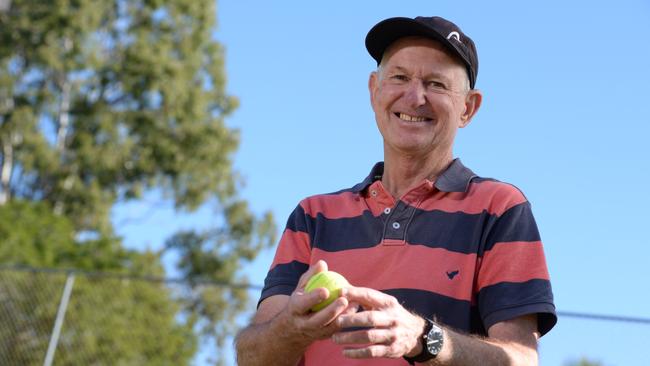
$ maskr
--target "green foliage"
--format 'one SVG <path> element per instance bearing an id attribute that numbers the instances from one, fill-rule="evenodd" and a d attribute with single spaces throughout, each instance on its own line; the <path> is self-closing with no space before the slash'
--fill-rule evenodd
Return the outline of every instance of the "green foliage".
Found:
<path id="1" fill-rule="evenodd" d="M 223 53 L 221 46 L 211 38 L 215 20 L 214 1 L 175 0 L 158 4 L 147 1 L 55 1 L 46 3 L 37 1 L 15 0 L 9 13 L 1 16 L 0 39 L 4 40 L 0 56 L 0 89 L 7 91 L 0 98 L 0 128 L 3 147 L 13 149 L 15 171 L 6 193 L 29 200 L 46 200 L 71 219 L 77 228 L 110 233 L 109 210 L 118 199 L 137 197 L 147 188 L 163 188 L 174 200 L 179 208 L 193 209 L 213 195 L 225 200 L 235 194 L 236 182 L 231 167 L 231 155 L 237 147 L 238 134 L 224 125 L 223 118 L 235 108 L 237 101 L 224 92 Z"/>
<path id="2" fill-rule="evenodd" d="M 179 322 L 176 317 L 180 304 L 170 300 L 170 291 L 164 284 L 137 280 L 88 277 L 76 274 L 70 300 L 54 360 L 55 365 L 117 364 L 130 365 L 189 365 L 197 348 L 197 338 L 189 324 Z M 0 317 L 3 326 L 0 330 L 0 363 L 14 365 L 41 365 L 45 355 L 61 294 L 66 278 L 65 274 L 19 272 L 0 269 L 0 299 L 3 305 Z"/>
<path id="3" fill-rule="evenodd" d="M 13 201 L 0 207 L 0 237 L 2 241 L 0 248 L 0 263 L 18 263 L 33 266 L 53 267 L 65 261 L 66 253 L 74 252 L 74 232 L 71 223 L 64 217 L 53 215 L 45 204 L 17 201 Z"/>
<path id="4" fill-rule="evenodd" d="M 125 250 L 117 239 L 109 237 L 101 237 L 97 239 L 80 242 L 76 241 L 74 228 L 71 222 L 66 217 L 54 214 L 46 202 L 34 202 L 18 200 L 13 200 L 0 207 L 0 237 L 4 239 L 0 245 L 0 263 L 18 264 L 35 267 L 56 268 L 72 268 L 86 270 L 106 270 L 115 272 L 130 269 L 129 273 L 150 273 L 136 268 L 136 263 L 140 262 L 140 253 Z M 159 269 L 158 274 L 163 273 Z"/>
<path id="5" fill-rule="evenodd" d="M 232 155 L 238 147 L 239 132 L 226 126 L 223 119 L 237 107 L 237 99 L 226 93 L 223 48 L 213 37 L 216 15 L 215 0 L 56 0 L 50 1 L 12 0 L 9 10 L 0 13 L 0 236 L 8 238 L 0 244 L 0 262 L 142 274 L 164 274 L 159 256 L 173 251 L 179 259 L 178 269 L 193 286 L 185 301 L 175 302 L 171 295 L 158 300 L 170 305 L 160 314 L 164 318 L 177 311 L 191 329 L 222 344 L 227 334 L 232 334 L 235 316 L 245 308 L 248 300 L 245 290 L 201 286 L 202 281 L 234 282 L 247 280 L 240 274 L 242 261 L 251 261 L 262 248 L 272 245 L 275 228 L 270 214 L 257 217 L 237 194 L 241 183 L 232 167 Z M 140 198 L 145 191 L 160 190 L 180 211 L 191 211 L 204 204 L 215 204 L 215 228 L 202 232 L 181 232 L 169 239 L 161 253 L 141 253 L 125 250 L 114 234 L 109 214 L 114 204 Z"/>
<path id="6" fill-rule="evenodd" d="M 48 342 L 57 309 L 57 305 L 65 280 L 64 276 L 50 277 L 46 280 L 41 276 L 25 273 L 0 270 L 0 300 L 2 304 L 0 315 L 0 321 L 2 325 L 0 329 L 0 364 L 7 365 L 33 365 L 42 364 L 45 357 Z"/>
<path id="7" fill-rule="evenodd" d="M 74 365 L 99 363 L 157 365 L 169 364 L 178 365 L 189 364 L 197 348 L 197 338 L 190 323 L 178 321 L 177 316 L 182 306 L 163 283 L 77 276 L 55 359 L 56 365 Z M 13 200 L 0 208 L 0 237 L 5 238 L 0 246 L 0 263 L 20 264 L 34 267 L 92 269 L 135 275 L 142 274 L 163 274 L 159 253 L 127 251 L 119 246 L 119 242 L 105 238 L 99 240 L 79 242 L 75 241 L 73 227 L 65 217 L 53 214 L 46 204 Z M 0 363 L 32 365 L 42 363 L 65 280 L 65 274 L 18 272 L 0 269 L 0 302 L 2 306 L 0 313 L 0 356 Z"/>
<path id="8" fill-rule="evenodd" d="M 192 293 L 188 297 L 188 305 L 185 310 L 190 319 L 197 319 L 196 325 L 201 334 L 215 340 L 219 346 L 223 348 L 227 336 L 235 334 L 235 319 L 238 314 L 247 309 L 248 298 L 246 289 L 224 286 L 201 286 L 206 282 L 225 284 L 232 283 L 248 283 L 247 278 L 238 274 L 241 258 L 252 260 L 260 249 L 272 245 L 274 228 L 272 217 L 267 214 L 258 224 L 250 213 L 245 202 L 238 201 L 225 208 L 227 221 L 217 228 L 203 233 L 189 232 L 179 232 L 166 242 L 166 250 L 175 250 L 180 256 L 178 268 L 189 283 L 194 284 Z M 256 232 L 257 238 L 252 236 Z"/>
<path id="9" fill-rule="evenodd" d="M 180 309 L 178 302 L 170 301 L 170 292 L 164 284 L 125 279 L 88 278 L 77 275 L 73 295 L 70 301 L 66 319 L 67 326 L 63 330 L 55 361 L 57 365 L 101 364 L 109 362 L 113 364 L 152 365 L 189 365 L 197 349 L 197 338 L 189 324 L 180 322 L 175 318 Z M 103 287 L 106 291 L 96 291 Z"/>

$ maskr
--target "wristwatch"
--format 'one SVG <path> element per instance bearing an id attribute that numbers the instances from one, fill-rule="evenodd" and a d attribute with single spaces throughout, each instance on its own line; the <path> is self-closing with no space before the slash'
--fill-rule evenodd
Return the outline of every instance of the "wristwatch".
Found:
<path id="1" fill-rule="evenodd" d="M 434 358 L 439 354 L 443 346 L 444 339 L 443 334 L 443 330 L 430 319 L 425 318 L 425 325 L 423 334 L 421 338 L 422 350 L 419 354 L 413 357 L 408 357 L 404 356 L 404 358 L 410 365 L 414 365 L 415 362 L 422 363 Z"/>

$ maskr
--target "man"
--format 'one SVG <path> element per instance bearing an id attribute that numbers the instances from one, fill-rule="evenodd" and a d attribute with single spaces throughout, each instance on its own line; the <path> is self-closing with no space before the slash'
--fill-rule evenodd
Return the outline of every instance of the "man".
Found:
<path id="1" fill-rule="evenodd" d="M 440 17 L 388 18 L 371 29 L 366 38 L 366 47 L 379 66 L 369 79 L 370 100 L 384 143 L 384 163 L 378 163 L 364 181 L 347 190 L 304 199 L 291 215 L 266 280 L 258 308 L 251 325 L 236 337 L 238 360 L 241 365 L 401 365 L 420 363 L 435 365 L 536 365 L 538 338 L 552 328 L 557 320 L 542 246 L 529 204 L 521 192 L 511 185 L 479 177 L 453 157 L 452 148 L 457 129 L 468 125 L 481 105 L 482 95 L 475 87 L 478 65 L 475 44 L 456 25 Z M 344 275 L 353 286 L 343 290 L 339 299 L 315 314 L 308 309 L 329 296 L 325 288 L 304 294 L 304 287 L 310 276 L 328 268 Z"/>

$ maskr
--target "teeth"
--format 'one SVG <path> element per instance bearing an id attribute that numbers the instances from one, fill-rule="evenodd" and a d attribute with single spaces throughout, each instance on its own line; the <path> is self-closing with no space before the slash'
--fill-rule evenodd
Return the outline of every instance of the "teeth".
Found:
<path id="1" fill-rule="evenodd" d="M 413 122 L 422 122 L 427 120 L 427 118 L 423 117 L 417 117 L 408 115 L 403 113 L 399 113 L 399 118 L 406 121 Z"/>

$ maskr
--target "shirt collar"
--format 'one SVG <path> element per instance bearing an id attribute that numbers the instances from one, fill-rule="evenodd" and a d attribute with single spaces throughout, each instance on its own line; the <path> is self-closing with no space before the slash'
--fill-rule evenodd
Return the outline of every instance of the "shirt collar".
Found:
<path id="1" fill-rule="evenodd" d="M 471 170 L 463 165 L 459 158 L 455 158 L 448 167 L 435 181 L 434 186 L 439 190 L 445 192 L 467 192 L 470 183 L 473 178 L 478 177 Z M 369 175 L 361 182 L 352 187 L 352 192 L 361 192 L 369 186 L 375 181 L 382 178 L 384 167 L 384 162 L 378 162 L 373 167 Z"/>

